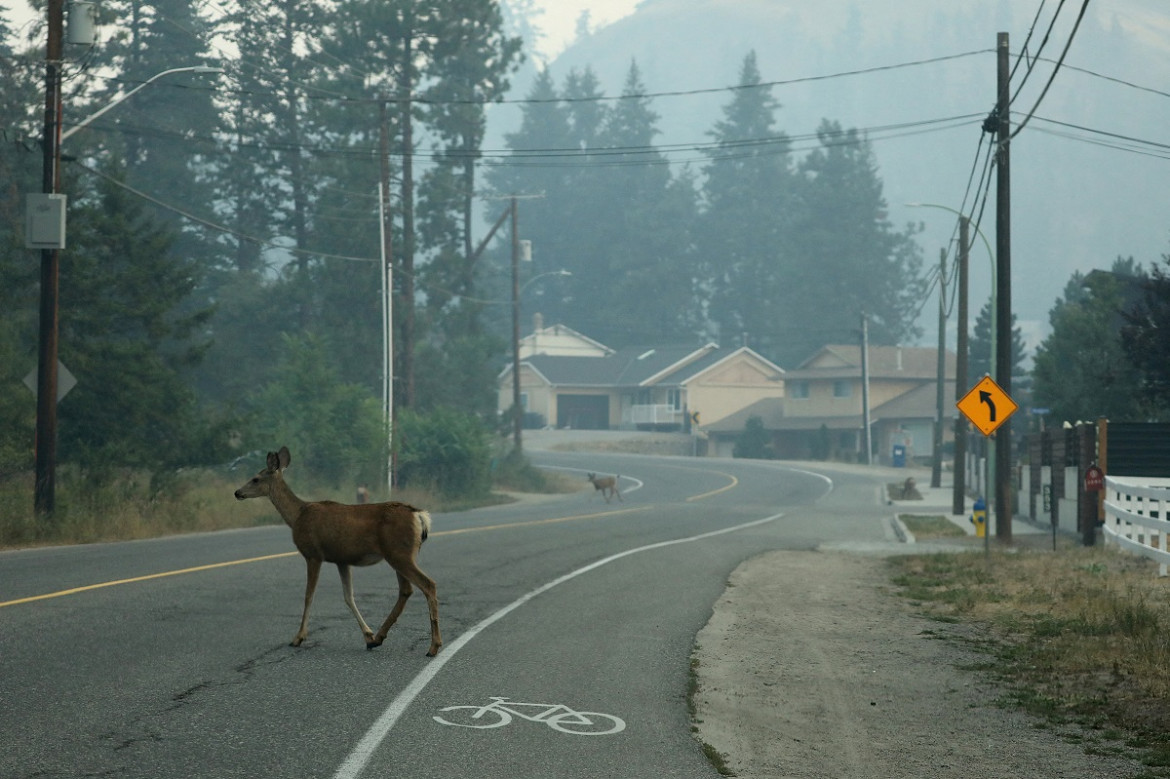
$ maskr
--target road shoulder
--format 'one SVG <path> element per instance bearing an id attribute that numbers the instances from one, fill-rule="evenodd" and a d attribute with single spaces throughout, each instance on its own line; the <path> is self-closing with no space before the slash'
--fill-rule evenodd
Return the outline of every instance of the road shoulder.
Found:
<path id="1" fill-rule="evenodd" d="M 959 777 L 1131 777 L 1138 766 L 1121 759 L 1090 755 L 1052 730 L 1040 729 L 1023 714 L 994 707 L 995 688 L 974 671 L 960 668 L 987 660 L 958 639 L 966 628 L 925 620 L 891 590 L 882 557 L 831 551 L 778 551 L 751 558 L 735 570 L 708 623 L 697 637 L 695 655 L 698 686 L 694 699 L 698 738 L 725 756 L 727 765 L 738 777 L 865 777 L 873 779 L 914 776 Z"/>

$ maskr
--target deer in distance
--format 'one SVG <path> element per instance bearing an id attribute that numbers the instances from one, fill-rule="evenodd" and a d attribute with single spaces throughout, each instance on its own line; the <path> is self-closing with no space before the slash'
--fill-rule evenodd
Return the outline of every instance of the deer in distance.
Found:
<path id="1" fill-rule="evenodd" d="M 593 485 L 596 491 L 600 491 L 606 502 L 609 503 L 612 497 L 616 495 L 620 502 L 624 502 L 621 496 L 618 486 L 618 482 L 620 476 L 597 477 L 595 473 L 588 473 L 587 478 Z"/>
<path id="2" fill-rule="evenodd" d="M 292 532 L 294 544 L 307 563 L 307 579 L 302 620 L 291 646 L 300 646 L 307 636 L 308 615 L 322 564 L 326 562 L 336 565 L 340 575 L 345 603 L 356 618 L 369 650 L 380 646 L 403 610 L 415 586 L 425 595 L 430 614 L 431 642 L 427 656 L 434 657 L 442 645 L 438 620 L 438 602 L 435 582 L 418 567 L 416 555 L 430 532 L 431 518 L 428 512 L 400 502 L 389 502 L 348 505 L 330 501 L 308 502 L 298 498 L 284 480 L 283 472 L 291 460 L 288 448 L 283 446 L 279 452 L 268 452 L 266 466 L 234 493 L 238 500 L 267 496 Z M 384 559 L 395 571 L 398 582 L 398 599 L 376 635 L 364 620 L 354 601 L 350 567 L 375 565 Z"/>

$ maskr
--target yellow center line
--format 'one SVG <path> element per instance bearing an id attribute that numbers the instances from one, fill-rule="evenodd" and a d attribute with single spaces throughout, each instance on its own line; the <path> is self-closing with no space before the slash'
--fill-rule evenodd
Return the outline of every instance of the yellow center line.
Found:
<path id="1" fill-rule="evenodd" d="M 640 506 L 590 514 L 569 516 L 522 522 L 516 522 L 485 526 L 464 528 L 434 532 L 430 536 L 441 536 L 502 529 L 550 524 L 579 520 L 613 516 L 643 511 L 652 507 L 650 506 Z"/>
<path id="2" fill-rule="evenodd" d="M 7 601 L 0 601 L 0 608 L 67 596 L 99 589 L 234 566 L 296 556 L 300 552 L 288 552 L 210 564 L 94 584 L 33 596 Z M 647 510 L 649 505 L 596 513 L 553 518 L 526 522 L 517 522 L 433 532 L 429 535 L 434 537 L 564 522 L 620 515 Z"/>
<path id="3" fill-rule="evenodd" d="M 282 553 L 251 558 L 204 565 L 189 568 L 158 573 L 88 585 L 55 592 L 8 601 L 0 602 L 0 608 L 49 599 L 120 585 L 133 583 L 227 567 L 293 556 L 297 555 L 298 551 Z"/>
<path id="4" fill-rule="evenodd" d="M 704 493 L 686 498 L 686 502 L 692 502 L 704 499 L 716 495 L 734 488 L 738 485 L 738 479 L 734 476 L 730 474 L 714 471 L 718 475 L 724 476 L 730 479 L 730 483 L 720 488 Z"/>

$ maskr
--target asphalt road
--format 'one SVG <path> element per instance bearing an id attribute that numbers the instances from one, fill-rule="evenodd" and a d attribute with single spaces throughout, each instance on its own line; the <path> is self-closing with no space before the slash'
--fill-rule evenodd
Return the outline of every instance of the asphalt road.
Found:
<path id="1" fill-rule="evenodd" d="M 692 645 L 733 569 L 744 559 L 772 549 L 806 549 L 827 543 L 884 544 L 891 538 L 876 478 L 833 472 L 830 478 L 772 463 L 540 452 L 533 459 L 549 467 L 622 474 L 623 502 L 606 503 L 594 491 L 438 516 L 419 563 L 438 583 L 444 649 L 436 660 L 424 657 L 429 638 L 424 600 L 415 596 L 381 648 L 368 653 L 330 566 L 322 575 L 304 647 L 287 646 L 298 626 L 305 570 L 285 526 L 146 541 L 0 553 L 0 777 L 452 777 L 716 777 L 691 734 L 685 698 Z M 393 601 L 395 586 L 387 565 L 355 570 L 355 597 L 368 622 L 379 624 Z M 509 713 L 474 712 L 499 697 Z"/>

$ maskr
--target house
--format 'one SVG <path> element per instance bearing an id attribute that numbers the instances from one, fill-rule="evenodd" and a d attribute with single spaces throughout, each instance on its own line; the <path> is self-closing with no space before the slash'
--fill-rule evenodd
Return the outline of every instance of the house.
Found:
<path id="1" fill-rule="evenodd" d="M 762 399 L 783 395 L 783 370 L 749 348 L 724 349 L 716 345 L 631 347 L 615 351 L 602 346 L 600 355 L 578 356 L 594 342 L 565 328 L 559 335 L 568 340 L 560 345 L 569 353 L 543 351 L 538 344 L 547 343 L 547 331 L 537 328 L 536 344 L 520 362 L 521 404 L 529 426 L 553 426 L 564 429 L 636 429 L 669 431 L 690 430 L 694 422 L 720 419 Z M 512 365 L 506 366 L 498 378 L 500 413 L 510 410 L 513 398 Z"/>
<path id="2" fill-rule="evenodd" d="M 775 457 L 787 459 L 862 459 L 864 450 L 863 380 L 860 345 L 825 345 L 797 368 L 786 373 L 784 397 L 763 399 L 722 419 L 705 429 L 710 439 L 709 453 L 729 457 L 749 418 L 757 415 L 771 436 Z M 938 350 L 933 348 L 869 346 L 867 363 L 871 435 L 875 462 L 891 463 L 894 445 L 904 447 L 907 458 L 930 458 L 933 454 L 933 423 L 937 415 Z M 944 417 L 944 442 L 953 440 L 955 354 L 945 352 Z"/>
<path id="3" fill-rule="evenodd" d="M 601 357 L 613 354 L 614 350 L 567 327 L 559 324 L 546 328 L 543 324 L 543 317 L 539 312 L 533 315 L 533 331 L 519 340 L 519 358 L 524 359 L 537 354 L 564 356 Z"/>

